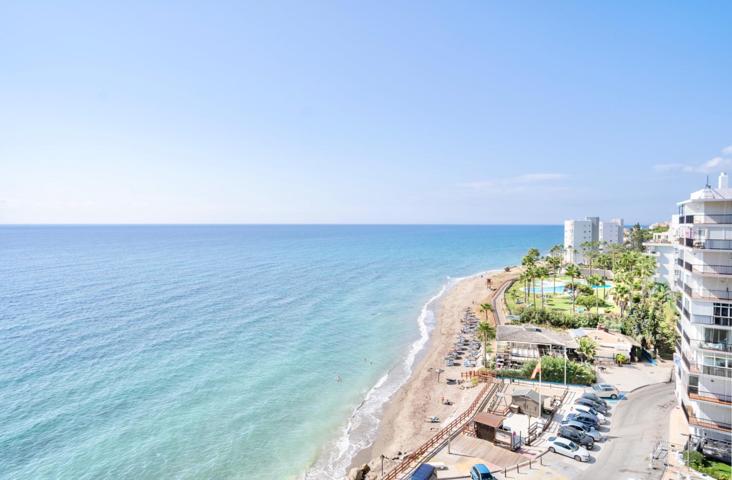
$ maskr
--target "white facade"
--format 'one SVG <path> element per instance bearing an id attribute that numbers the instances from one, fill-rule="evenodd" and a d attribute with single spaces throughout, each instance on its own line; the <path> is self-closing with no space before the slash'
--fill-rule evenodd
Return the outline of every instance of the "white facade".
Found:
<path id="1" fill-rule="evenodd" d="M 624 227 L 622 219 L 613 219 L 609 222 L 603 221 L 599 222 L 599 240 L 601 243 L 614 244 L 622 244 L 624 240 Z"/>
<path id="2" fill-rule="evenodd" d="M 564 225 L 564 248 L 565 262 L 570 263 L 584 263 L 584 259 L 582 255 L 582 249 L 581 245 L 585 242 L 589 242 L 593 241 L 593 224 L 592 220 L 565 220 Z"/>
<path id="3" fill-rule="evenodd" d="M 566 263 L 574 263 L 583 264 L 587 262 L 582 253 L 582 244 L 586 242 L 596 242 L 612 244 L 622 244 L 624 240 L 624 228 L 622 219 L 612 219 L 610 222 L 600 221 L 599 217 L 587 217 L 583 220 L 565 220 L 564 225 L 564 259 Z"/>
<path id="4" fill-rule="evenodd" d="M 676 372 L 676 396 L 688 418 L 690 432 L 697 441 L 710 450 L 710 445 L 724 445 L 728 453 L 732 441 L 732 336 L 732 192 L 723 173 L 717 188 L 707 187 L 691 194 L 689 199 L 679 203 L 679 215 L 675 218 L 677 227 L 670 230 L 675 252 L 673 276 L 673 287 L 680 295 L 677 305 L 679 312 L 677 327 L 680 336 L 675 356 Z"/>

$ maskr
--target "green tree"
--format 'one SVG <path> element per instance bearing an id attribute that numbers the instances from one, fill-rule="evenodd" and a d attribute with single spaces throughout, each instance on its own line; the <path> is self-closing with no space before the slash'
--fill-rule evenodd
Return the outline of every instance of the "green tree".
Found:
<path id="1" fill-rule="evenodd" d="M 484 367 L 487 367 L 487 355 L 489 351 L 489 347 L 488 343 L 495 339 L 496 335 L 496 331 L 495 327 L 487 322 L 481 322 L 478 326 L 477 333 L 479 338 L 483 343 L 484 347 L 483 364 Z"/>
<path id="2" fill-rule="evenodd" d="M 629 234 L 630 242 L 631 249 L 632 249 L 638 252 L 643 252 L 644 250 L 643 241 L 644 243 L 644 234 L 642 229 L 639 223 L 636 223 L 631 229 Z"/>
<path id="3" fill-rule="evenodd" d="M 593 264 L 599 255 L 600 253 L 599 242 L 591 241 L 593 242 L 584 242 L 581 244 L 582 254 L 584 258 L 588 263 L 591 276 L 593 273 Z"/>
<path id="4" fill-rule="evenodd" d="M 621 314 L 621 318 L 624 317 L 626 307 L 627 307 L 630 300 L 630 289 L 626 283 L 618 281 L 616 282 L 613 289 L 613 297 L 615 302 L 620 308 Z"/>
<path id="5" fill-rule="evenodd" d="M 597 345 L 595 341 L 587 337 L 580 337 L 578 341 L 578 345 L 577 352 L 583 361 L 592 362 L 596 356 L 597 350 Z"/>

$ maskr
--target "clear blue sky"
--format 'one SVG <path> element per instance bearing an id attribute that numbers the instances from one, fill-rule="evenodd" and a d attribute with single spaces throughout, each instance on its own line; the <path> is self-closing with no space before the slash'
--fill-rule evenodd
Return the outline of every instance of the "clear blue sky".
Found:
<path id="1" fill-rule="evenodd" d="M 732 2 L 461 2 L 309 2 L 124 2 L 17 2 L 0 3 L 0 222 L 7 223 L 332 223 L 560 223 L 564 218 L 595 215 L 648 222 L 668 217 L 688 192 L 703 187 L 705 175 L 732 165 L 732 46 Z"/>

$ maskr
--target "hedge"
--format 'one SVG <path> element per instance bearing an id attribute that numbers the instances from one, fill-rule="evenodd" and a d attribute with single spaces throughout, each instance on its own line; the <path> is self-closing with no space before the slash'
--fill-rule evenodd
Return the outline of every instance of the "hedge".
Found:
<path id="1" fill-rule="evenodd" d="M 588 385 L 596 381 L 596 375 L 593 369 L 587 364 L 571 361 L 567 361 L 567 383 Z M 564 369 L 565 361 L 562 357 L 544 356 L 542 359 L 542 381 L 562 383 L 564 380 Z M 502 377 L 522 379 L 530 379 L 538 360 L 530 360 L 523 364 L 522 369 L 505 369 L 497 370 L 496 374 Z"/>

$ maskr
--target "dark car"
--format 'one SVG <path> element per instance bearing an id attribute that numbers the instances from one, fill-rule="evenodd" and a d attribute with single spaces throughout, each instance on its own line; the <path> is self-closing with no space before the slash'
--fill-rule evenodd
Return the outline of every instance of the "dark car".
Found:
<path id="1" fill-rule="evenodd" d="M 597 418 L 593 416 L 584 413 L 578 412 L 574 412 L 567 415 L 566 418 L 568 420 L 572 420 L 577 421 L 586 425 L 599 429 L 599 422 Z"/>
<path id="2" fill-rule="evenodd" d="M 594 441 L 592 437 L 588 435 L 581 430 L 568 426 L 561 426 L 558 432 L 559 436 L 565 438 L 585 447 L 590 450 L 594 447 Z"/>
<path id="3" fill-rule="evenodd" d="M 595 402 L 590 399 L 579 397 L 574 403 L 578 405 L 583 405 L 592 408 L 597 411 L 603 414 L 607 413 L 607 408 L 605 405 Z"/>
<path id="4" fill-rule="evenodd" d="M 601 398 L 593 392 L 586 392 L 581 395 L 581 398 L 585 398 L 591 400 L 595 402 L 603 405 L 607 408 L 607 402 L 602 398 Z"/>

